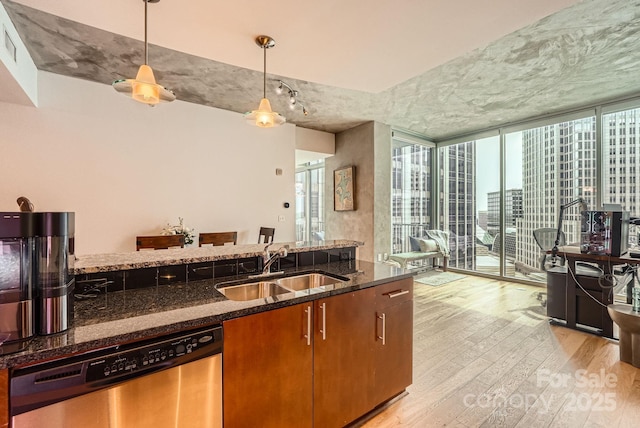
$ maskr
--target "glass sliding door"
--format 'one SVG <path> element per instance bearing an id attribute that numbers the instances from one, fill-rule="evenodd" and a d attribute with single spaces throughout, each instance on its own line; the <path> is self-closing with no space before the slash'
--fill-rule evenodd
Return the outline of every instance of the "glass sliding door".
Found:
<path id="1" fill-rule="evenodd" d="M 324 190 L 325 174 L 324 161 L 319 161 L 308 164 L 303 167 L 298 169 L 295 176 L 296 194 L 296 241 L 320 240 L 324 239 Z"/>
<path id="2" fill-rule="evenodd" d="M 420 144 L 412 144 L 394 139 L 392 150 L 392 204 L 391 209 L 392 253 L 410 252 L 411 248 L 409 237 L 423 237 L 428 229 L 432 228 L 432 214 L 433 204 L 431 168 L 434 148 Z"/>
<path id="3" fill-rule="evenodd" d="M 308 190 L 308 171 L 298 171 L 295 175 L 296 203 L 295 207 L 296 213 L 296 241 L 306 241 L 308 234 L 308 226 L 307 222 L 308 212 L 307 202 Z"/>
<path id="4" fill-rule="evenodd" d="M 439 222 L 441 229 L 449 232 L 451 254 L 448 265 L 457 268 L 493 274 L 500 274 L 500 244 L 496 245 L 499 235 L 500 203 L 500 142 L 499 135 L 442 147 L 438 149 L 439 163 L 438 177 L 441 194 L 439 201 Z"/>

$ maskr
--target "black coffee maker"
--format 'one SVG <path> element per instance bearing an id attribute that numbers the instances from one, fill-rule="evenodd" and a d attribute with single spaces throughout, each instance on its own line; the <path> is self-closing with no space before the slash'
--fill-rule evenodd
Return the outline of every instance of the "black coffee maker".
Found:
<path id="1" fill-rule="evenodd" d="M 30 338 L 35 334 L 34 325 L 34 304 L 35 246 L 35 218 L 34 213 L 24 212 L 1 212 L 0 217 L 0 354 L 14 352 L 24 349 L 27 345 Z"/>
<path id="2" fill-rule="evenodd" d="M 70 272 L 74 262 L 74 212 L 2 212 L 0 216 L 0 355 L 24 349 L 35 334 L 47 335 L 61 332 L 68 329 L 73 313 L 73 294 L 75 281 Z"/>
<path id="3" fill-rule="evenodd" d="M 74 212 L 38 212 L 34 214 L 35 224 L 35 263 L 36 267 L 35 280 L 35 309 L 37 334 L 46 335 L 61 332 L 69 328 L 69 323 L 72 319 L 73 307 L 74 276 L 70 274 L 74 259 Z"/>

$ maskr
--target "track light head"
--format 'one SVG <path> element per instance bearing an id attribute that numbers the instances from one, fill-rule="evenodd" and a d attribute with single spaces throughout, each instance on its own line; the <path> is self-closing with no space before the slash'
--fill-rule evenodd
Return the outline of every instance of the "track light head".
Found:
<path id="1" fill-rule="evenodd" d="M 299 92 L 293 88 L 285 82 L 281 80 L 278 80 L 278 86 L 276 89 L 276 93 L 281 94 L 286 90 L 288 91 L 289 102 L 289 106 L 291 110 L 295 110 L 296 106 L 299 105 L 302 107 L 302 111 L 305 116 L 307 116 L 309 112 L 308 111 L 303 104 L 298 98 Z"/>

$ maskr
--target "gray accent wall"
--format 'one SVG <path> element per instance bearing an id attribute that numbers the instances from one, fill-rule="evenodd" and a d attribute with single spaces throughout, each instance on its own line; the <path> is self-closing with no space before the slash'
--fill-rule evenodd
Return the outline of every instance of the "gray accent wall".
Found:
<path id="1" fill-rule="evenodd" d="M 370 121 L 384 123 L 423 135 L 436 142 L 464 134 L 549 114 L 561 113 L 608 101 L 639 95 L 640 43 L 640 0 L 583 0 L 541 20 L 381 92 L 373 93 L 335 87 L 297 79 L 292 76 L 267 75 L 268 96 L 274 110 L 286 116 L 287 122 L 306 128 L 338 133 Z M 143 59 L 144 42 L 65 19 L 7 0 L 0 0 L 39 70 L 95 81 L 108 86 L 116 79 L 133 77 Z M 263 90 L 263 72 L 238 67 L 150 44 L 150 62 L 159 83 L 175 91 L 179 100 L 242 113 L 255 109 Z M 276 79 L 283 79 L 299 90 L 309 112 L 309 116 L 288 109 L 288 97 L 275 94 Z M 446 49 L 447 40 L 425 40 L 426 44 L 440 44 Z M 247 38 L 248 48 L 259 58 L 259 52 Z M 309 55 L 313 55 L 313 44 L 309 44 Z M 276 49 L 281 52 L 286 50 L 284 44 Z M 285 21 L 273 25 L 287 25 Z"/>
<path id="2" fill-rule="evenodd" d="M 364 242 L 364 246 L 358 248 L 358 259 L 369 261 L 377 261 L 377 254 L 390 253 L 390 188 L 391 130 L 389 126 L 378 122 L 368 122 L 354 128 L 336 134 L 336 155 L 325 159 L 326 186 L 325 193 L 326 197 L 325 230 L 326 239 L 334 239 L 338 237 Z M 335 170 L 352 165 L 356 167 L 355 211 L 334 211 L 333 190 L 333 174 Z"/>

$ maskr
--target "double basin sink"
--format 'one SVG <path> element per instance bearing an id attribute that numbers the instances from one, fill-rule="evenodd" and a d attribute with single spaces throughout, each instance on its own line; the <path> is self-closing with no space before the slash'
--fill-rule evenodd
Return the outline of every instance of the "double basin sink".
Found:
<path id="1" fill-rule="evenodd" d="M 257 281 L 244 283 L 237 285 L 230 285 L 220 284 L 216 286 L 217 290 L 230 300 L 245 301 L 275 296 L 283 294 L 316 289 L 319 291 L 323 290 L 325 286 L 347 281 L 350 279 L 334 275 L 329 275 L 321 273 L 309 273 L 294 276 L 277 278 L 262 279 Z"/>

